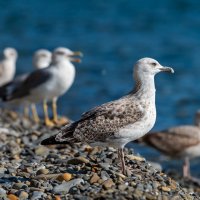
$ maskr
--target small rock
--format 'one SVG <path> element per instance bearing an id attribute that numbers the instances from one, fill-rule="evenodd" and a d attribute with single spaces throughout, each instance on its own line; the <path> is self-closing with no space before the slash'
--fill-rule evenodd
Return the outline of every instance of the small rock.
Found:
<path id="1" fill-rule="evenodd" d="M 72 174 L 68 173 L 66 173 L 59 175 L 57 178 L 57 180 L 61 182 L 64 181 L 68 181 L 72 179 Z"/>
<path id="2" fill-rule="evenodd" d="M 0 173 L 4 174 L 5 172 L 6 170 L 7 172 L 7 169 L 3 167 L 0 167 Z"/>
<path id="3" fill-rule="evenodd" d="M 45 199 L 45 197 L 48 195 L 43 192 L 39 191 L 34 191 L 32 196 L 31 199 L 32 200 Z"/>
<path id="4" fill-rule="evenodd" d="M 105 189 L 109 189 L 116 184 L 111 180 L 113 179 L 109 179 L 105 181 L 104 180 L 103 186 Z"/>
<path id="5" fill-rule="evenodd" d="M 13 189 L 17 189 L 18 190 L 22 188 L 27 188 L 27 187 L 24 183 L 18 182 L 20 183 L 16 183 L 13 185 Z"/>
<path id="6" fill-rule="evenodd" d="M 74 158 L 70 160 L 69 159 L 67 163 L 69 164 L 76 165 L 85 163 L 89 163 L 89 160 L 83 157 L 76 157 L 78 158 Z"/>
<path id="7" fill-rule="evenodd" d="M 101 171 L 101 178 L 104 180 L 106 180 L 110 178 L 109 174 L 105 171 Z"/>
<path id="8" fill-rule="evenodd" d="M 162 186 L 161 189 L 166 192 L 170 192 L 172 190 L 168 187 L 164 186 Z"/>
<path id="9" fill-rule="evenodd" d="M 109 170 L 110 166 L 110 164 L 108 163 L 99 163 L 99 166 L 104 169 L 107 170 Z"/>
<path id="10" fill-rule="evenodd" d="M 154 195 L 150 193 L 145 193 L 145 195 L 143 195 L 147 198 L 145 199 L 152 200 L 157 200 L 157 197 Z"/>
<path id="11" fill-rule="evenodd" d="M 35 150 L 35 154 L 38 156 L 44 156 L 48 155 L 49 151 L 49 149 L 47 147 L 43 146 L 38 146 Z"/>
<path id="12" fill-rule="evenodd" d="M 119 185 L 118 184 L 118 189 L 122 191 L 125 191 L 127 187 L 127 185 L 123 184 Z"/>
<path id="13" fill-rule="evenodd" d="M 29 196 L 27 192 L 23 191 L 21 191 L 19 195 L 19 199 L 22 200 L 24 200 L 28 199 L 28 195 Z"/>
<path id="14" fill-rule="evenodd" d="M 127 155 L 128 159 L 131 160 L 136 160 L 142 162 L 140 161 L 145 161 L 145 158 L 133 155 Z"/>
<path id="15" fill-rule="evenodd" d="M 95 173 L 94 173 L 90 180 L 90 184 L 92 184 L 98 182 L 98 180 L 101 178 Z"/>
<path id="16" fill-rule="evenodd" d="M 68 193 L 71 188 L 81 183 L 84 183 L 84 180 L 80 178 L 76 178 L 78 179 L 74 179 L 68 182 L 65 182 L 59 185 L 58 185 L 53 188 L 53 192 L 56 194 L 64 194 Z"/>
<path id="17" fill-rule="evenodd" d="M 170 185 L 169 187 L 173 190 L 176 190 L 177 186 L 177 183 L 173 180 L 171 180 Z"/>
<path id="18" fill-rule="evenodd" d="M 13 194 L 10 194 L 6 197 L 10 200 L 19 200 L 19 198 Z"/>
<path id="19" fill-rule="evenodd" d="M 36 175 L 46 174 L 45 175 L 49 173 L 49 170 L 47 169 L 39 169 L 36 173 Z"/>
<path id="20" fill-rule="evenodd" d="M 2 188 L 0 188 L 0 195 L 6 194 L 6 190 L 5 190 Z"/>

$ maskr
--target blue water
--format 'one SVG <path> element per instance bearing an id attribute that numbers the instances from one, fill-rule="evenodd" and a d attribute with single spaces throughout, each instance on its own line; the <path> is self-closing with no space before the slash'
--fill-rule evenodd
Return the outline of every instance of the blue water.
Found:
<path id="1" fill-rule="evenodd" d="M 104 1 L 106 0 L 86 1 L 80 0 L 72 1 L 62 0 L 58 1 L 52 0 L 47 1 L 25 0 L 17 1 L 11 0 L 5 1 L 1 0 L 0 3 L 1 10 L 0 15 L 0 50 L 7 46 L 14 46 L 19 52 L 19 59 L 17 63 L 17 73 L 29 72 L 32 68 L 32 63 L 31 58 L 34 51 L 40 48 L 46 48 L 52 50 L 58 46 L 66 46 L 73 50 L 81 50 L 85 55 L 82 63 L 76 65 L 76 79 L 70 90 L 59 101 L 59 113 L 64 114 L 75 120 L 79 117 L 81 113 L 96 105 L 115 99 L 129 92 L 133 88 L 132 71 L 133 65 L 135 61 L 142 57 L 152 57 L 158 60 L 161 64 L 171 66 L 175 69 L 176 74 L 161 74 L 156 77 L 157 95 L 157 111 L 158 115 L 154 130 L 163 129 L 173 125 L 193 123 L 193 116 L 195 112 L 200 106 L 200 86 L 198 82 L 200 75 L 200 2 L 197 0 L 151 0 L 147 1 L 135 0 L 126 0 Z M 155 155 L 150 149 L 136 148 L 144 155 Z"/>

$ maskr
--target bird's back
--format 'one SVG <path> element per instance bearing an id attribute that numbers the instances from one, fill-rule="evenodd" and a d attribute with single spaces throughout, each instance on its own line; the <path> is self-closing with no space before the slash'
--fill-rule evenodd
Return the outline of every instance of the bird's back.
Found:
<path id="1" fill-rule="evenodd" d="M 144 136 L 144 137 L 139 140 L 143 142 L 149 146 L 150 146 L 162 152 L 163 153 L 172 157 L 180 156 L 186 149 L 200 144 L 200 128 L 196 126 L 178 126 L 180 127 L 175 127 L 165 130 L 157 132 L 153 132 Z"/>

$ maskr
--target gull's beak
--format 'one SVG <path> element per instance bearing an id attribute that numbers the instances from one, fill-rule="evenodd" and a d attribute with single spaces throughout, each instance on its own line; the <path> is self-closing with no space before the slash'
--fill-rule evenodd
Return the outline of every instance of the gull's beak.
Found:
<path id="1" fill-rule="evenodd" d="M 160 71 L 167 72 L 174 73 L 174 72 L 173 68 L 169 67 L 160 67 L 160 69 L 159 67 Z"/>
<path id="2" fill-rule="evenodd" d="M 81 61 L 81 59 L 79 58 L 69 57 L 69 59 L 70 61 L 80 63 Z"/>
<path id="3" fill-rule="evenodd" d="M 74 53 L 69 57 L 70 61 L 80 63 L 81 61 L 81 59 L 80 58 L 76 58 L 72 56 L 78 56 L 83 57 L 83 53 L 79 51 L 74 51 L 76 52 L 72 52 Z"/>
<path id="4" fill-rule="evenodd" d="M 78 56 L 83 57 L 83 53 L 79 51 L 75 51 L 75 53 L 74 51 L 72 56 Z"/>

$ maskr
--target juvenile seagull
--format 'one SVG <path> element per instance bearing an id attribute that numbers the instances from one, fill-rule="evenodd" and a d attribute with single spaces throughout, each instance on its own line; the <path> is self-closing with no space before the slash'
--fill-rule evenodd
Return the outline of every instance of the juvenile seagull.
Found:
<path id="1" fill-rule="evenodd" d="M 5 98 L 5 97 L 10 95 L 13 91 L 22 85 L 23 83 L 29 75 L 28 73 L 24 74 L 23 74 L 16 77 L 11 81 L 1 87 L 0 88 L 0 98 Z M 36 51 L 33 57 L 33 65 L 35 69 L 39 69 L 41 68 L 48 67 L 51 61 L 51 52 L 45 49 L 40 49 Z M 29 115 L 29 107 L 30 103 L 28 103 L 25 99 L 21 99 L 19 100 L 15 100 L 11 101 L 12 104 L 19 105 L 23 105 L 24 107 L 24 113 L 25 117 L 28 117 Z M 39 122 L 39 118 L 37 112 L 35 104 L 31 104 L 31 108 L 33 116 L 33 118 L 36 123 Z"/>
<path id="2" fill-rule="evenodd" d="M 85 142 L 94 145 L 112 146 L 118 149 L 118 155 L 121 160 L 123 174 L 126 174 L 126 170 L 125 165 L 123 149 L 126 144 L 131 141 L 139 138 L 151 130 L 155 122 L 156 118 L 155 95 L 154 75 L 162 71 L 174 73 L 173 69 L 168 67 L 164 67 L 155 60 L 150 58 L 142 58 L 136 62 L 134 69 L 135 89 L 127 95 L 117 100 L 106 103 L 100 106 L 98 106 L 87 112 L 82 115 L 81 119 L 62 128 L 58 134 L 42 141 L 41 145 L 62 144 L 70 144 L 78 142 Z"/>
<path id="3" fill-rule="evenodd" d="M 38 103 L 43 101 L 44 112 L 45 116 L 45 124 L 48 126 L 52 126 L 55 124 L 49 119 L 48 112 L 47 101 L 54 99 L 53 100 L 53 113 L 54 121 L 58 121 L 56 104 L 57 98 L 65 93 L 71 86 L 74 80 L 75 74 L 75 68 L 71 61 L 80 62 L 79 58 L 72 57 L 78 55 L 82 56 L 81 52 L 73 52 L 67 48 L 59 47 L 53 51 L 52 61 L 49 67 L 37 70 L 29 74 L 27 78 L 17 87 L 8 95 L 3 98 L 6 101 L 18 100 L 23 99 L 30 103 Z"/>
<path id="4" fill-rule="evenodd" d="M 12 48 L 9 47 L 4 49 L 3 54 L 4 58 L 3 59 L 0 63 L 0 86 L 1 86 L 11 81 L 14 77 L 16 69 L 16 61 L 18 56 L 17 51 L 13 48 Z"/>
<path id="5" fill-rule="evenodd" d="M 183 169 L 183 177 L 186 177 L 194 180 L 194 177 L 191 177 L 190 170 L 190 164 L 189 159 L 197 157 L 200 157 L 200 110 L 196 112 L 195 119 L 195 125 L 184 125 L 170 128 L 166 130 L 155 132 L 153 132 L 145 136 L 139 140 L 139 142 L 143 142 L 148 145 L 156 149 L 166 155 L 170 156 L 171 158 L 182 159 L 184 160 Z"/>

